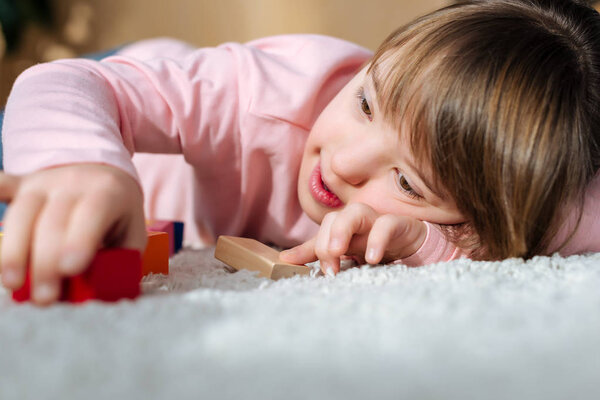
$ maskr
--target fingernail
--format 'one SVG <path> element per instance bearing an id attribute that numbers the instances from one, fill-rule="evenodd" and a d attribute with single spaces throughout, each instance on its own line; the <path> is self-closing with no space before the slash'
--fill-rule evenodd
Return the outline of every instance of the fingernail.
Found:
<path id="1" fill-rule="evenodd" d="M 36 301 L 43 302 L 47 302 L 54 299 L 55 295 L 55 288 L 53 285 L 46 283 L 40 283 L 36 285 L 34 293 Z"/>
<path id="2" fill-rule="evenodd" d="M 374 260 L 375 260 L 377 255 L 375 249 L 371 248 L 369 249 L 368 250 L 366 256 L 367 261 L 370 263 L 374 263 L 373 259 Z"/>
<path id="3" fill-rule="evenodd" d="M 329 277 L 334 277 L 335 275 L 332 266 L 328 263 L 323 263 L 325 275 Z"/>

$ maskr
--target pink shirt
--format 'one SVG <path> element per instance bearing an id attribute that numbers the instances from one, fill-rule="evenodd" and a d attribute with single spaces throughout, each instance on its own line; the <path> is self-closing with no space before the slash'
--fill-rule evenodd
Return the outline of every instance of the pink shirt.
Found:
<path id="1" fill-rule="evenodd" d="M 82 162 L 105 163 L 124 170 L 140 182 L 145 192 L 145 207 L 148 218 L 177 219 L 186 222 L 185 239 L 187 244 L 211 244 L 219 234 L 253 237 L 263 242 L 289 247 L 312 237 L 319 227 L 304 214 L 298 202 L 296 184 L 304 144 L 311 127 L 322 109 L 372 55 L 368 50 L 342 40 L 316 35 L 284 35 L 257 40 L 246 44 L 228 43 L 215 48 L 196 48 L 168 38 L 144 41 L 125 47 L 116 55 L 99 62 L 79 59 L 58 61 L 33 67 L 19 76 L 7 103 L 3 132 L 4 160 L 6 172 L 20 174 L 59 165 Z M 464 254 L 445 240 L 438 229 L 427 223 L 428 234 L 424 244 L 413 256 L 400 261 L 409 265 L 418 265 L 460 257 Z M 591 230 L 577 240 L 578 245 L 568 250 L 575 252 L 600 249 L 596 240 L 589 246 L 589 235 L 598 231 L 597 224 L 589 224 Z M 595 207 L 592 215 L 600 213 Z"/>

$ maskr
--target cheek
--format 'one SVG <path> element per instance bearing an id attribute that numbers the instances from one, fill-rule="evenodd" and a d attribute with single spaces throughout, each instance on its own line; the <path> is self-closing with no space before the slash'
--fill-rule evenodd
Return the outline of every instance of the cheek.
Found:
<path id="1" fill-rule="evenodd" d="M 436 224 L 455 224 L 462 223 L 466 220 L 458 211 L 439 208 L 429 204 L 419 204 L 410 202 L 408 199 L 404 202 L 397 197 L 387 194 L 382 194 L 386 190 L 379 188 L 370 188 L 370 190 L 363 190 L 352 198 L 351 202 L 356 203 L 362 203 L 366 204 L 381 214 L 391 214 L 411 217 Z"/>
<path id="2" fill-rule="evenodd" d="M 344 103 L 340 93 L 338 96 L 331 101 L 321 113 L 313 125 L 308 138 L 308 143 L 316 147 L 322 147 L 326 145 L 339 135 L 343 135 L 347 128 L 348 122 L 351 117 L 348 112 L 349 107 L 350 106 Z"/>
<path id="3" fill-rule="evenodd" d="M 323 113 L 317 120 L 311 129 L 307 141 L 307 150 L 314 150 L 322 147 L 326 143 L 331 129 L 328 122 L 327 114 Z"/>
<path id="4" fill-rule="evenodd" d="M 377 188 L 372 186 L 370 187 L 364 187 L 359 191 L 355 193 L 349 203 L 362 203 L 368 205 L 380 214 L 390 214 L 408 216 L 415 216 L 415 207 L 410 204 L 402 202 L 388 194 L 385 188 Z"/>

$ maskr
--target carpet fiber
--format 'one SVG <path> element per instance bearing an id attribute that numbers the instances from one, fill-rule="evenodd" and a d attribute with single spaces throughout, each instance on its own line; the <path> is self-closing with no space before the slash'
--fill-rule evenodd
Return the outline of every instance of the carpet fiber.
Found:
<path id="1" fill-rule="evenodd" d="M 526 262 L 515 260 L 491 263 L 462 260 L 418 268 L 395 266 L 351 268 L 334 277 L 299 277 L 275 282 L 259 278 L 246 271 L 230 274 L 209 250 L 186 250 L 171 259 L 171 274 L 148 276 L 143 283 L 144 295 L 137 300 L 108 304 L 93 302 L 78 306 L 60 304 L 44 309 L 12 303 L 9 293 L 0 288 L 0 399 L 270 399 L 596 399 L 600 398 L 600 255 L 540 258 Z"/>

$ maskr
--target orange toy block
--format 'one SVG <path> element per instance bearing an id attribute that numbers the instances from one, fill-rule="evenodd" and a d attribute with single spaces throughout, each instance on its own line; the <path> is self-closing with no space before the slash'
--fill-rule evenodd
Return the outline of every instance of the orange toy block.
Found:
<path id="1" fill-rule="evenodd" d="M 282 278 L 288 278 L 297 275 L 306 275 L 310 274 L 311 268 L 304 265 L 289 264 L 279 260 L 279 252 L 276 250 L 260 242 L 253 239 L 229 236 L 219 236 L 214 254 L 216 258 L 237 270 L 245 269 L 259 272 L 259 276 L 269 278 L 275 280 Z"/>
<path id="2" fill-rule="evenodd" d="M 144 276 L 151 273 L 158 274 L 169 274 L 169 245 L 170 243 L 168 234 L 164 232 L 156 232 L 148 231 L 148 242 L 142 258 L 142 272 Z"/>
<path id="3" fill-rule="evenodd" d="M 170 246 L 169 250 L 170 252 L 170 256 L 178 252 L 182 248 L 183 236 L 183 232 L 184 226 L 183 222 L 178 221 L 160 220 L 146 220 L 147 231 L 158 232 L 164 232 L 168 233 Z"/>

